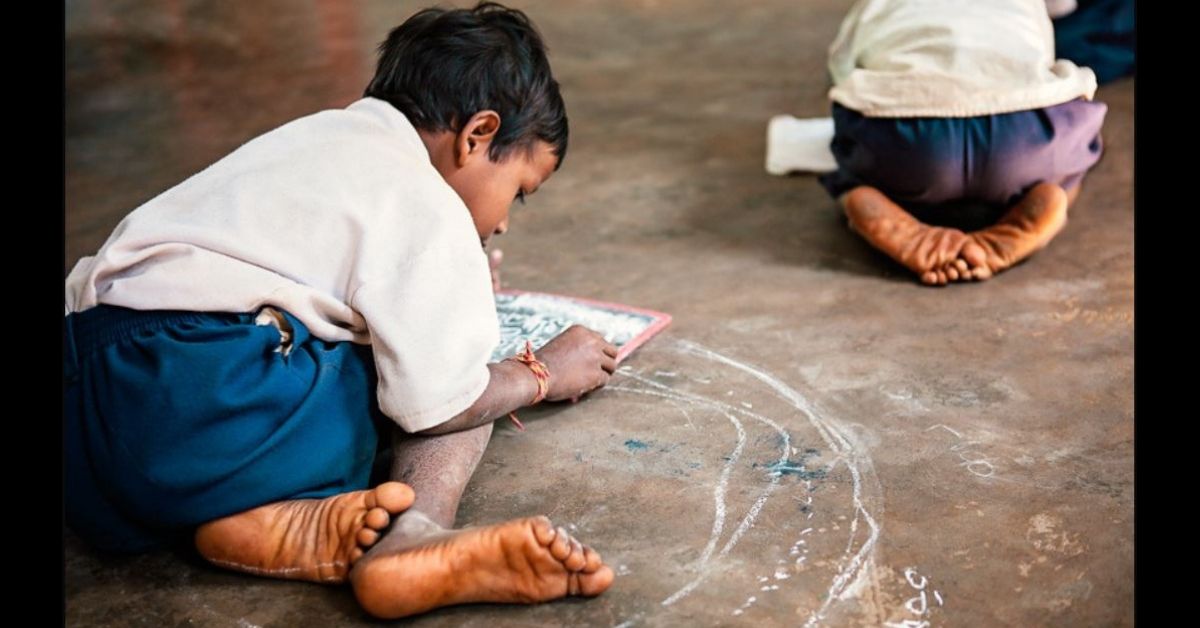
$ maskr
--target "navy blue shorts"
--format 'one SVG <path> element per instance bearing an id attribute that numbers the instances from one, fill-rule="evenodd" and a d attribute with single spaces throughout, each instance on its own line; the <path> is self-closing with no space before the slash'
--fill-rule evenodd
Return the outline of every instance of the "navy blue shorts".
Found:
<path id="1" fill-rule="evenodd" d="M 1107 109 L 1104 103 L 1079 99 L 1053 107 L 970 118 L 869 118 L 836 103 L 832 104 L 835 135 L 831 145 L 839 170 L 821 177 L 820 182 L 835 199 L 860 184 L 875 187 L 895 201 L 927 206 L 954 201 L 975 201 L 998 207 L 1008 207 L 1039 182 L 1053 182 L 1067 189 L 1079 184 L 1088 170 L 1101 158 L 1102 148 L 1100 132 Z"/>
<path id="2" fill-rule="evenodd" d="M 174 541 L 201 523 L 281 500 L 322 497 L 367 487 L 381 431 L 388 423 L 377 407 L 375 371 L 370 348 L 346 342 L 328 343 L 312 336 L 301 322 L 285 312 L 294 334 L 288 355 L 279 352 L 281 334 L 275 326 L 254 324 L 254 314 L 142 311 L 102 305 L 64 319 L 64 407 L 65 508 L 68 526 L 92 546 L 111 551 L 143 551 Z"/>

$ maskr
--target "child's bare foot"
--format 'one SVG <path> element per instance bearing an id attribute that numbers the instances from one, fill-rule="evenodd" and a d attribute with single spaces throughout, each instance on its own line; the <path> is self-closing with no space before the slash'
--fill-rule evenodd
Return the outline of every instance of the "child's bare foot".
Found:
<path id="1" fill-rule="evenodd" d="M 1048 244 L 1066 224 L 1068 206 L 1073 198 L 1059 186 L 1049 183 L 1042 183 L 1030 190 L 1025 197 L 995 224 L 985 229 L 967 234 L 968 241 L 961 249 L 960 257 L 948 266 L 957 269 L 960 280 L 987 279 L 1025 259 Z"/>
<path id="2" fill-rule="evenodd" d="M 389 619 L 413 615 L 447 605 L 478 602 L 536 603 L 572 595 L 595 596 L 606 590 L 615 576 L 595 551 L 573 539 L 561 528 L 555 529 L 546 517 L 523 518 L 492 526 L 462 530 L 446 530 L 416 512 L 411 511 L 400 518 L 386 539 L 375 547 L 352 571 L 351 581 L 357 598 L 364 609 L 376 616 Z"/>
<path id="3" fill-rule="evenodd" d="M 406 510 L 414 501 L 413 491 L 407 485 L 397 482 L 387 482 L 371 490 L 357 491 L 322 499 L 308 499 L 279 502 L 206 523 L 198 528 L 195 535 L 195 544 L 201 555 L 217 566 L 264 576 L 329 583 L 344 582 L 351 567 L 379 537 L 394 515 Z"/>
<path id="4" fill-rule="evenodd" d="M 931 285 L 941 285 L 960 278 L 961 265 L 955 263 L 968 240 L 966 234 L 956 229 L 930 226 L 920 222 L 877 189 L 867 186 L 860 186 L 847 193 L 841 200 L 852 228 L 874 246 L 916 274 L 922 282 Z"/>

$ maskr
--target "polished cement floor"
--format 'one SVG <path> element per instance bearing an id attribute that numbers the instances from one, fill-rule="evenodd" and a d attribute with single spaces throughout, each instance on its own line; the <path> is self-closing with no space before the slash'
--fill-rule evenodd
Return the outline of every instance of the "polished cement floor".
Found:
<path id="1" fill-rule="evenodd" d="M 1110 108 L 1104 131 L 1108 152 L 1092 173 L 1062 235 L 1032 260 L 984 284 L 928 289 L 855 236 L 812 176 L 770 177 L 763 170 L 766 121 L 774 114 L 825 115 L 824 53 L 849 0 L 591 0 L 518 2 L 543 29 L 570 113 L 572 145 L 563 169 L 513 217 L 510 234 L 500 239 L 509 287 L 580 295 L 673 313 L 673 326 L 630 358 L 609 388 L 575 405 L 526 412 L 524 434 L 500 424 L 460 511 L 460 524 L 473 526 L 543 512 L 601 551 L 620 576 L 601 598 L 522 607 L 482 605 L 442 610 L 410 622 L 422 626 L 683 626 L 706 625 L 1092 626 L 1133 624 L 1133 80 L 1127 79 L 1099 89 Z M 296 117 L 355 101 L 373 71 L 374 47 L 421 3 L 333 0 L 246 2 L 66 0 L 66 266 L 96 250 L 125 213 L 257 135 Z M 97 555 L 66 531 L 66 623 L 73 626 L 318 626 L 371 624 L 345 588 L 265 580 L 213 569 L 182 550 L 120 558 Z"/>

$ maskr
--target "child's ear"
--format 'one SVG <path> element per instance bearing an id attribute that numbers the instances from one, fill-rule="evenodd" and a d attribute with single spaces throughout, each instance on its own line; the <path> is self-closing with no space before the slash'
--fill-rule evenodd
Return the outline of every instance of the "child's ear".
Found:
<path id="1" fill-rule="evenodd" d="M 456 139 L 456 161 L 458 166 L 462 168 L 472 156 L 483 155 L 486 159 L 486 154 L 491 142 L 495 137 L 500 127 L 501 120 L 499 114 L 492 110 L 483 110 L 472 115 L 460 131 Z"/>

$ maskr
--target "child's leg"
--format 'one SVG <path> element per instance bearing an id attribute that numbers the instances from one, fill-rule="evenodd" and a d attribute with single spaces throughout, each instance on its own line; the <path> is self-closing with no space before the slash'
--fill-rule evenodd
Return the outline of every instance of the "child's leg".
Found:
<path id="1" fill-rule="evenodd" d="M 308 499 L 281 501 L 206 523 L 195 532 L 195 545 L 200 554 L 215 565 L 267 577 L 329 583 L 344 582 L 352 566 L 378 538 L 379 532 L 390 524 L 393 516 L 403 511 L 413 503 L 413 490 L 398 482 L 387 482 L 374 489 L 350 492 L 323 499 Z"/>
<path id="2" fill-rule="evenodd" d="M 864 185 L 857 187 L 842 195 L 839 199 L 852 228 L 876 248 L 917 274 L 922 282 L 931 285 L 943 285 L 950 281 L 959 280 L 968 270 L 968 263 L 962 259 L 962 249 L 969 241 L 965 233 L 956 229 L 931 226 L 920 222 L 876 188 Z"/>
<path id="3" fill-rule="evenodd" d="M 1065 225 L 1067 207 L 1074 199 L 1083 176 L 1099 159 L 1103 149 L 1099 135 L 1106 108 L 1102 103 L 1078 100 L 1042 109 L 963 119 L 871 119 L 841 107 L 833 107 L 837 134 L 832 147 L 839 164 L 839 171 L 821 181 L 839 199 L 854 228 L 875 246 L 910 269 L 928 284 L 985 279 L 1027 258 L 1048 243 Z M 935 203 L 957 198 L 969 198 L 1009 209 L 992 227 L 969 234 L 921 224 L 893 201 Z"/>
<path id="4" fill-rule="evenodd" d="M 467 431 L 432 437 L 397 436 L 394 447 L 393 479 L 411 484 L 417 497 L 412 507 L 398 518 L 390 531 L 353 568 L 351 579 L 358 600 L 367 611 L 382 618 L 396 618 L 420 613 L 442 606 L 473 602 L 539 602 L 571 595 L 597 595 L 609 587 L 614 575 L 596 552 L 571 538 L 562 528 L 555 529 L 546 517 L 529 517 L 487 527 L 452 530 L 461 495 L 482 456 L 492 430 L 491 424 Z"/>
<path id="5" fill-rule="evenodd" d="M 437 436 L 413 436 L 397 428 L 393 431 L 392 445 L 393 459 L 390 479 L 410 485 L 417 494 L 408 514 L 431 521 L 441 528 L 453 528 L 461 497 L 476 469 L 490 440 L 493 424 L 489 423 L 470 430 Z"/>
<path id="6" fill-rule="evenodd" d="M 1078 184 L 1068 192 L 1054 183 L 1043 183 L 1034 187 L 995 224 L 985 229 L 967 234 L 969 241 L 961 250 L 961 259 L 955 263 L 966 262 L 970 269 L 965 278 L 986 279 L 1022 261 L 1048 244 L 1066 225 L 1068 207 L 1077 196 L 1080 188 Z"/>
<path id="7" fill-rule="evenodd" d="M 985 279 L 1020 262 L 1047 245 L 1065 226 L 1068 209 L 1078 196 L 1084 176 L 1102 157 L 1103 145 L 1100 134 L 1107 107 L 1100 102 L 1077 100 L 1051 107 L 990 117 L 989 136 L 973 146 L 977 173 L 972 178 L 973 194 L 1010 207 L 1001 219 L 991 227 L 968 234 L 971 242 L 963 248 L 961 257 L 970 267 L 970 278 Z"/>
<path id="8" fill-rule="evenodd" d="M 376 448 L 378 412 L 374 404 L 374 364 L 368 349 L 344 343 L 328 343 L 312 337 L 299 321 L 284 313 L 291 340 L 285 351 L 281 329 L 257 323 L 253 314 L 136 311 L 101 305 L 64 320 L 65 421 L 67 466 L 66 505 L 68 524 L 87 542 L 105 550 L 142 551 L 193 535 L 201 553 L 218 565 L 269 576 L 324 581 L 343 581 L 352 563 L 372 541 L 362 531 L 381 528 L 413 501 L 410 489 L 396 483 L 365 492 Z"/>
<path id="9" fill-rule="evenodd" d="M 968 241 L 962 230 L 926 225 L 899 206 L 898 202 L 932 205 L 962 197 L 965 190 L 961 150 L 965 128 L 961 120 L 936 118 L 898 119 L 869 118 L 835 103 L 832 108 L 836 134 L 831 146 L 838 164 L 838 171 L 821 177 L 821 183 L 843 208 L 852 228 L 874 246 L 913 272 L 926 284 L 939 285 L 958 279 L 968 265 L 960 259 L 961 248 Z"/>

